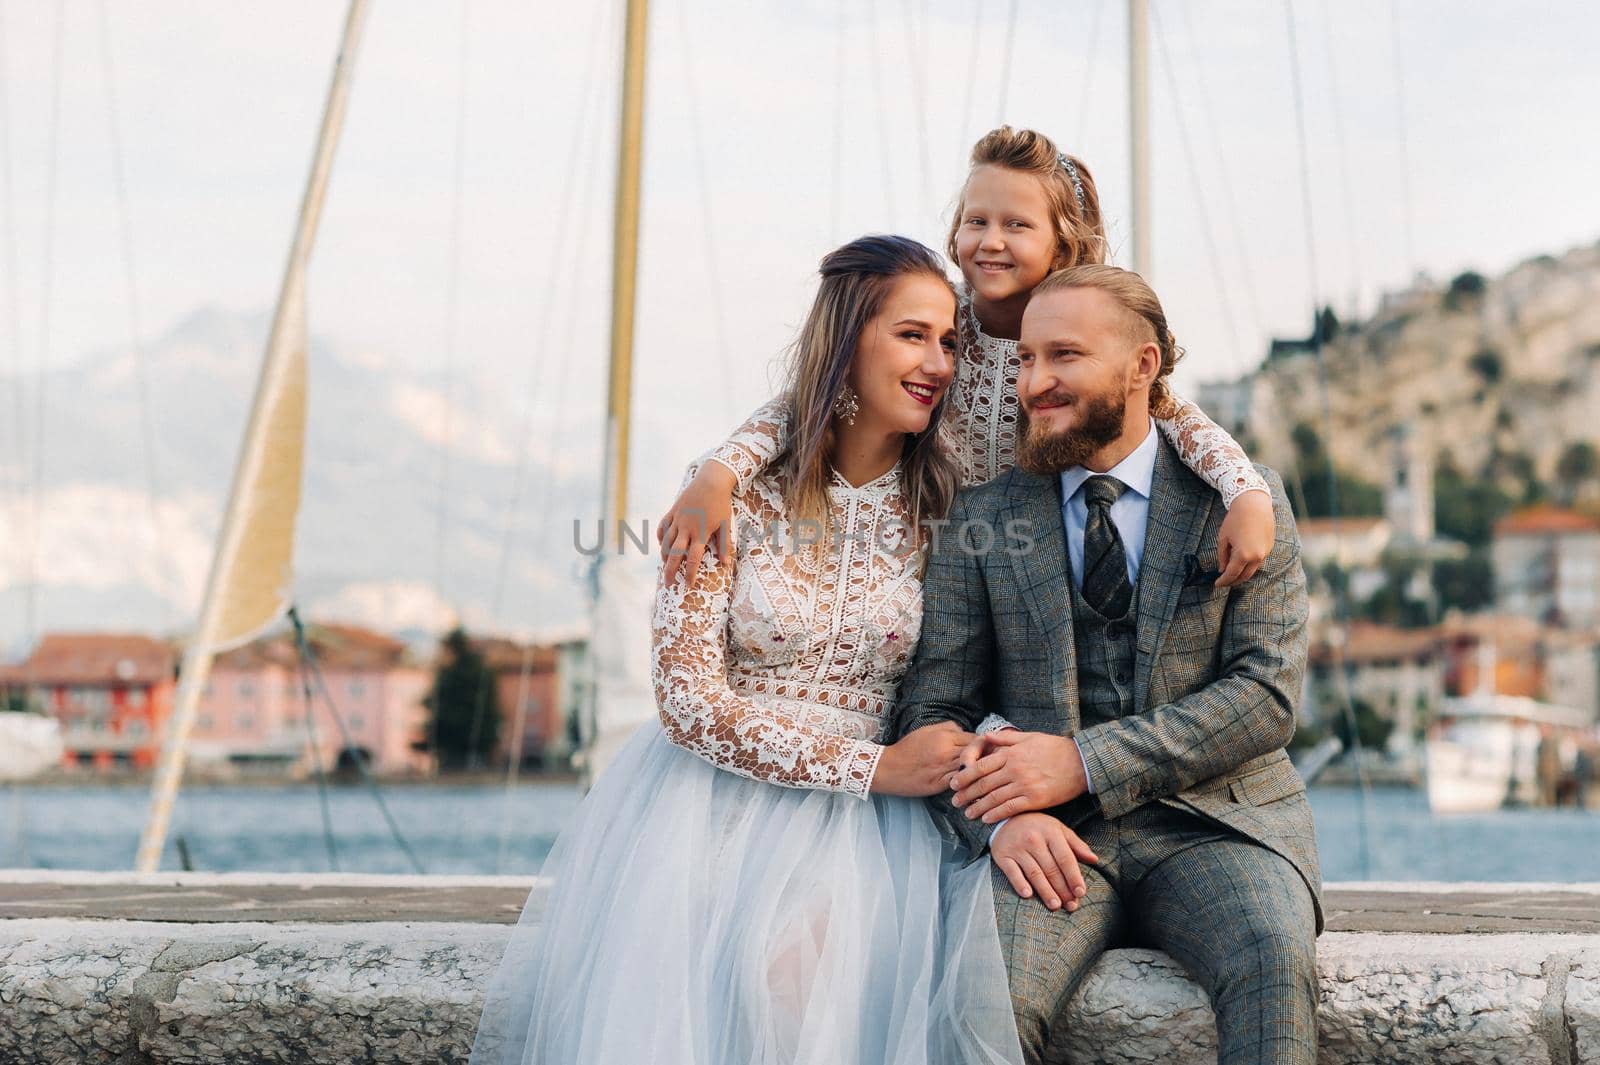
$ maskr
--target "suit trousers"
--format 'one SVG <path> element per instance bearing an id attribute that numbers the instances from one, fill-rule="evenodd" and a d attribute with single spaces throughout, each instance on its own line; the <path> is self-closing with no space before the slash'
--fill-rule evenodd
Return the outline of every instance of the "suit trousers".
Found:
<path id="1" fill-rule="evenodd" d="M 1022 899 L 991 860 L 998 925 L 1024 1057 L 1032 1065 L 1069 1061 L 1059 1019 L 1082 978 L 1105 950 L 1123 945 L 1162 949 L 1179 962 L 1210 997 L 1216 1017 L 1219 1065 L 1283 1063 L 1314 1065 L 1317 989 L 1314 904 L 1308 886 L 1287 859 L 1198 813 L 1151 802 L 1112 822 L 1095 813 L 1075 829 L 1101 861 L 1082 865 L 1087 893 L 1075 912 L 1049 910 L 1037 897 Z"/>

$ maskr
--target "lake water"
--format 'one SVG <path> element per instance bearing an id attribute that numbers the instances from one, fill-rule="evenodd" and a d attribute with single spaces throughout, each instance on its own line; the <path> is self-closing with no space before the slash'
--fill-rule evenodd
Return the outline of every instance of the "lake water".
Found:
<path id="1" fill-rule="evenodd" d="M 1431 814 L 1421 791 L 1375 789 L 1365 803 L 1355 789 L 1312 788 L 1324 879 L 1600 882 L 1600 813 L 1544 810 L 1441 817 Z M 428 874 L 535 873 L 579 798 L 568 784 L 531 784 L 512 791 L 474 786 L 385 787 L 383 796 L 408 843 Z M 331 868 L 316 787 L 191 787 L 180 797 L 162 868 L 180 868 L 175 838 L 182 835 L 194 868 L 209 871 L 325 871 Z M 0 792 L 0 867 L 130 870 L 148 803 L 148 790 L 124 786 L 53 786 Z M 414 871 L 366 789 L 343 787 L 328 790 L 338 868 L 348 872 L 397 873 Z"/>

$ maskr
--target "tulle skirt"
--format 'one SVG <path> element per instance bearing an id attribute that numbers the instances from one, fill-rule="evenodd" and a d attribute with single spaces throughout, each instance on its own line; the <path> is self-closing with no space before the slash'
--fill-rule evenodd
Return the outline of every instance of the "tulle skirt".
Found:
<path id="1" fill-rule="evenodd" d="M 588 795 L 550 853 L 544 871 L 552 880 L 547 903 L 531 896 L 490 986 L 470 1060 L 473 1065 L 1015 1065 L 1022 1061 L 996 929 L 987 861 L 963 868 L 919 800 L 790 789 L 737 777 L 677 748 L 653 721 L 640 728 Z"/>

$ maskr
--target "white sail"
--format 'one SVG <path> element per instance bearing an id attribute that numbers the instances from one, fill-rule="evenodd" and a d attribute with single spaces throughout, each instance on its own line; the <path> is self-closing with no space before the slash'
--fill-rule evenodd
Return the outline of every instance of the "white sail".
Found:
<path id="1" fill-rule="evenodd" d="M 38 775 L 60 763 L 64 749 L 59 723 L 55 718 L 28 712 L 0 712 L 0 782 L 15 782 Z"/>
<path id="2" fill-rule="evenodd" d="M 651 677 L 651 618 L 656 580 L 655 560 L 630 551 L 619 555 L 608 555 L 600 568 L 598 597 L 595 605 L 590 654 L 593 672 L 591 723 L 585 749 L 579 756 L 584 787 L 593 783 L 637 727 L 658 714 Z"/>

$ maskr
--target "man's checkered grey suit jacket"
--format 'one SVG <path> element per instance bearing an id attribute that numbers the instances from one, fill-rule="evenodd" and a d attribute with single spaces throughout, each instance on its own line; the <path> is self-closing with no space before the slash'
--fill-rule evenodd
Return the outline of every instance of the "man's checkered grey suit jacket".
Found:
<path id="1" fill-rule="evenodd" d="M 1307 597 L 1298 536 L 1281 480 L 1271 469 L 1258 467 L 1271 487 L 1277 522 L 1275 547 L 1255 577 L 1229 590 L 1207 584 L 1185 587 L 1185 555 L 1212 560 L 1225 511 L 1219 495 L 1184 465 L 1162 438 L 1152 485 L 1147 531 L 1139 577 L 1133 715 L 1080 730 L 1074 639 L 1059 477 L 1013 470 L 959 495 L 925 572 L 923 627 L 916 660 L 899 688 L 896 735 L 949 719 L 971 731 L 992 710 L 1024 729 L 1077 737 L 1104 816 L 1114 819 L 1151 800 L 1200 811 L 1288 858 L 1319 897 L 1320 879 L 1312 817 L 1302 782 L 1283 749 L 1293 733 L 1307 654 Z M 928 801 L 938 821 L 978 859 L 985 853 L 990 826 L 966 818 L 945 793 Z M 1053 811 L 1069 821 L 1082 804 Z"/>

